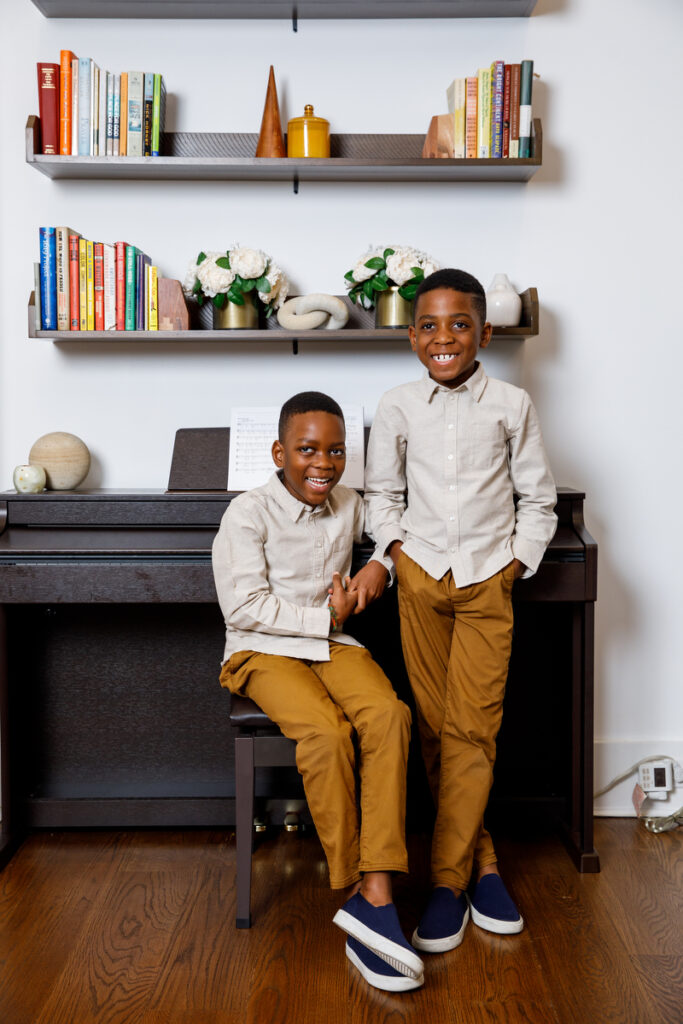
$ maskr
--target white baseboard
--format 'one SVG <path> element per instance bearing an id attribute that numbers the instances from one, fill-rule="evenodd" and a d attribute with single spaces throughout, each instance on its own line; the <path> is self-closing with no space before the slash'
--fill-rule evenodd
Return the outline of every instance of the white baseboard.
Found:
<path id="1" fill-rule="evenodd" d="M 594 792 L 598 792 L 612 780 L 643 759 L 664 756 L 672 757 L 683 766 L 683 739 L 673 740 L 619 740 L 597 739 L 594 745 Z M 637 770 L 594 802 L 594 812 L 596 816 L 615 817 L 635 817 L 636 813 L 631 798 L 637 779 Z M 665 801 L 648 801 L 644 806 L 645 813 L 655 816 L 667 816 L 683 805 L 683 784 L 679 783 Z"/>

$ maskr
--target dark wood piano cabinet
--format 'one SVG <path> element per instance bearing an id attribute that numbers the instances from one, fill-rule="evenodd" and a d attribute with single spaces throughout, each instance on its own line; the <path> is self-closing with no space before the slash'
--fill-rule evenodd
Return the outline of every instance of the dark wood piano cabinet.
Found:
<path id="1" fill-rule="evenodd" d="M 6 859 L 28 829 L 76 827 L 226 827 L 234 824 L 234 775 L 226 693 L 217 685 L 224 633 L 210 566 L 210 545 L 230 495 L 224 491 L 190 493 L 87 491 L 0 496 L 0 721 L 2 749 L 2 847 Z M 599 871 L 592 826 L 593 686 L 593 619 L 598 549 L 583 524 L 583 492 L 559 489 L 559 527 L 536 576 L 515 586 L 516 625 L 493 803 L 550 815 L 559 823 L 579 870 Z M 391 591 L 357 622 L 359 633 L 405 698 L 407 687 L 400 654 L 395 595 Z M 264 770 L 257 782 L 259 796 L 278 796 L 287 781 Z"/>

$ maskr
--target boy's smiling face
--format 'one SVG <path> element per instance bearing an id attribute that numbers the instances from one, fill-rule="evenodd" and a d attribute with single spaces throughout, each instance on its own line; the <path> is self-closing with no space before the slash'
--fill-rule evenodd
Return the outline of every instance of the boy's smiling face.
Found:
<path id="1" fill-rule="evenodd" d="M 286 426 L 284 439 L 275 441 L 272 448 L 272 456 L 277 467 L 283 470 L 283 483 L 287 490 L 300 501 L 308 505 L 317 506 L 323 503 L 339 480 L 344 470 L 346 461 L 345 428 L 343 420 L 330 412 L 314 411 L 292 415 Z"/>
<path id="2" fill-rule="evenodd" d="M 473 295 L 448 288 L 436 288 L 419 295 L 415 312 L 415 325 L 409 327 L 411 345 L 433 380 L 449 388 L 459 387 L 475 372 L 478 348 L 486 348 L 491 338 L 491 325 L 487 322 L 482 324 L 473 300 Z"/>

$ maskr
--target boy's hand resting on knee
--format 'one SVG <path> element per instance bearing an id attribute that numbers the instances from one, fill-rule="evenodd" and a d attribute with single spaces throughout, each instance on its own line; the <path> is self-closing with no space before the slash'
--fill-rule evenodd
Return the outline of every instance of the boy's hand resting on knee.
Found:
<path id="1" fill-rule="evenodd" d="M 375 560 L 371 560 L 357 572 L 347 585 L 348 591 L 357 593 L 357 604 L 353 614 L 360 613 L 373 601 L 380 597 L 384 590 L 388 579 L 388 573 L 385 567 L 379 562 Z"/>
<path id="2" fill-rule="evenodd" d="M 336 571 L 333 575 L 332 587 L 328 590 L 330 597 L 329 601 L 330 617 L 330 633 L 336 632 L 353 611 L 357 603 L 358 597 L 356 592 L 344 588 L 340 574 Z M 351 582 L 351 578 L 347 576 L 345 581 L 348 587 Z"/>

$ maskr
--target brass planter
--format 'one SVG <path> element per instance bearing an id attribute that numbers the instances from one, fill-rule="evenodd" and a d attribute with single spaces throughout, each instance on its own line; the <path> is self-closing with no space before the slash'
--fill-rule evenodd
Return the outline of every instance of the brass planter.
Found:
<path id="1" fill-rule="evenodd" d="M 221 310 L 213 305 L 213 329 L 238 329 L 247 330 L 258 329 L 259 325 L 258 311 L 249 294 L 245 299 L 244 305 L 240 306 L 228 300 Z"/>
<path id="2" fill-rule="evenodd" d="M 406 328 L 412 324 L 414 303 L 405 299 L 399 294 L 398 286 L 392 286 L 385 291 L 376 293 L 375 324 L 376 328 Z"/>

